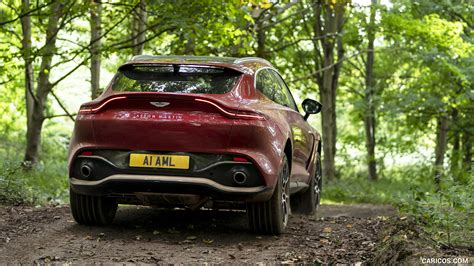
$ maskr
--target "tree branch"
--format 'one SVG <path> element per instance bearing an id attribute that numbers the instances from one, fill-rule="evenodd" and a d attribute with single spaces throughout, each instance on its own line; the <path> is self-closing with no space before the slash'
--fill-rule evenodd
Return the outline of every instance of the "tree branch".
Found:
<path id="1" fill-rule="evenodd" d="M 314 76 L 317 74 L 332 68 L 343 62 L 345 60 L 356 56 L 362 53 L 364 51 L 360 51 L 356 53 L 346 57 L 342 57 L 341 59 L 334 63 L 323 68 L 321 68 L 316 71 L 302 77 L 296 78 L 292 80 L 289 81 L 289 83 L 302 80 L 313 77 Z"/>
<path id="2" fill-rule="evenodd" d="M 176 28 L 176 26 L 172 26 L 159 32 L 141 42 L 134 44 L 121 46 L 116 48 L 117 49 L 121 49 L 132 48 L 141 45 L 150 41 L 164 33 L 168 31 L 172 30 Z"/>
<path id="3" fill-rule="evenodd" d="M 67 117 L 65 116 L 70 117 L 72 115 L 72 116 L 76 116 L 78 114 L 76 113 L 72 113 L 74 114 L 62 114 L 54 115 L 44 116 L 43 120 L 55 118 L 60 117 Z"/>
<path id="4" fill-rule="evenodd" d="M 54 91 L 51 90 L 51 93 L 57 102 L 64 111 L 69 118 L 73 121 L 75 121 L 74 117 L 68 112 L 66 108 L 63 104 L 59 98 L 54 92 Z"/>
<path id="5" fill-rule="evenodd" d="M 278 52 L 278 51 L 286 49 L 286 48 L 291 46 L 297 44 L 302 41 L 313 41 L 328 38 L 334 38 L 338 36 L 338 35 L 342 35 L 342 33 L 335 33 L 333 34 L 326 34 L 322 36 L 318 36 L 313 38 L 304 38 L 298 39 L 294 41 L 276 48 L 271 50 L 270 52 Z"/>
<path id="6" fill-rule="evenodd" d="M 51 1 L 47 3 L 37 7 L 33 9 L 28 10 L 28 11 L 21 14 L 15 18 L 13 19 L 1 22 L 0 21 L 0 26 L 6 25 L 6 24 L 14 22 L 21 18 L 39 10 L 50 5 L 56 1 Z"/>

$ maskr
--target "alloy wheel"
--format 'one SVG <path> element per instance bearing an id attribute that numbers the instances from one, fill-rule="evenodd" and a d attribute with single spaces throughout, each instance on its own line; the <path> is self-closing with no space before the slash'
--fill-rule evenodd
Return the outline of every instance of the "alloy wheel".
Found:
<path id="1" fill-rule="evenodd" d="M 288 222 L 290 211 L 290 206 L 289 185 L 289 168 L 287 163 L 285 163 L 283 169 L 281 173 L 282 185 L 281 190 L 282 188 L 281 195 L 281 206 L 283 215 L 282 216 L 283 221 L 283 225 L 285 228 Z"/>

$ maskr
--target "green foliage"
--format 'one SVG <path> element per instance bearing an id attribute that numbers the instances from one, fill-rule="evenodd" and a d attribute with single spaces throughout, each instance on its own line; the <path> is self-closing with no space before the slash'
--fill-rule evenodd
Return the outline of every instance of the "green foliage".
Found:
<path id="1" fill-rule="evenodd" d="M 441 185 L 441 190 L 437 191 L 435 186 L 431 180 L 433 175 L 432 166 L 428 165 L 407 165 L 405 166 L 397 166 L 385 170 L 383 175 L 387 177 L 374 182 L 368 180 L 365 172 L 355 172 L 351 167 L 343 169 L 344 175 L 341 179 L 333 182 L 326 183 L 323 188 L 323 203 L 358 203 L 391 204 L 399 207 L 401 212 L 414 216 L 419 224 L 432 236 L 435 241 L 450 245 L 457 245 L 468 246 L 474 244 L 474 197 L 473 193 L 474 189 L 473 174 L 465 171 L 462 183 L 458 181 L 458 177 L 452 175 L 445 178 Z"/>
<path id="2" fill-rule="evenodd" d="M 57 121 L 49 121 L 45 124 L 42 142 L 42 150 L 40 163 L 30 170 L 26 171 L 22 166 L 23 153 L 22 152 L 25 148 L 24 131 L 19 124 L 12 124 L 9 130 L 0 135 L 2 142 L 0 149 L 0 160 L 2 163 L 0 166 L 0 204 L 40 204 L 63 203 L 68 201 L 68 184 L 66 160 L 67 150 L 71 128 L 67 126 L 67 123 L 60 123 Z"/>
<path id="3" fill-rule="evenodd" d="M 368 181 L 366 171 L 354 171 L 354 167 L 345 167 L 339 168 L 343 173 L 341 178 L 332 182 L 327 183 L 323 188 L 323 202 L 334 203 L 362 203 L 385 204 L 399 205 L 403 202 L 407 202 L 412 198 L 413 190 L 428 191 L 434 189 L 434 184 L 427 175 L 429 171 L 430 166 L 406 165 L 399 165 L 384 170 L 382 178 L 376 182 Z"/>
<path id="4" fill-rule="evenodd" d="M 472 242 L 473 212 L 473 181 L 463 157 L 472 151 L 474 96 L 474 47 L 473 43 L 474 5 L 468 0 L 392 0 L 389 5 L 378 4 L 375 25 L 374 105 L 376 110 L 376 152 L 380 181 L 368 182 L 365 166 L 365 134 L 362 121 L 367 105 L 364 95 L 368 21 L 370 7 L 353 4 L 347 11 L 347 19 L 342 34 L 345 53 L 337 95 L 337 123 L 338 127 L 337 160 L 339 179 L 325 185 L 323 198 L 327 202 L 395 204 L 419 219 L 437 240 L 449 243 Z M 258 53 L 258 27 L 264 27 L 264 50 L 262 54 L 278 68 L 296 96 L 316 98 L 319 91 L 314 73 L 321 70 L 315 66 L 324 58 L 315 58 L 315 49 L 321 45 L 314 37 L 315 17 L 312 8 L 319 1 L 276 1 L 264 6 L 244 4 L 249 1 L 184 1 L 160 1 L 146 1 L 148 11 L 145 53 L 157 55 L 176 54 L 234 56 L 252 56 Z M 45 27 L 50 8 L 40 8 L 32 13 L 32 52 L 22 49 L 20 20 L 15 20 L 21 12 L 21 2 L 14 0 L 2 0 L 0 4 L 0 162 L 0 202 L 42 204 L 53 201 L 67 201 L 67 170 L 66 161 L 67 147 L 72 130 L 72 122 L 63 118 L 47 119 L 44 125 L 40 163 L 31 171 L 23 171 L 21 164 L 25 147 L 26 115 L 22 54 L 33 54 L 34 72 L 38 73 L 40 58 L 44 55 Z M 88 64 L 90 38 L 89 33 L 89 2 L 65 1 L 68 13 L 61 22 L 63 26 L 58 34 L 58 49 L 54 54 L 50 83 L 79 64 Z M 139 0 L 102 2 L 102 68 L 111 72 L 132 56 L 131 25 Z M 455 110 L 458 116 L 450 118 L 447 154 L 453 154 L 444 162 L 450 168 L 443 177 L 440 191 L 436 191 L 433 179 L 432 163 L 436 136 L 436 120 L 439 115 L 450 116 Z M 88 86 L 78 85 L 74 81 L 88 78 L 88 70 L 79 68 L 80 75 L 74 79 L 69 76 L 54 89 L 70 111 L 78 108 L 77 95 L 90 95 Z M 50 97 L 44 114 L 53 116 L 64 113 Z M 49 2 L 41 0 L 32 2 L 31 10 Z M 316 37 L 335 39 L 333 35 Z M 310 118 L 315 123 L 318 116 Z M 320 124 L 312 123 L 318 129 Z"/>
<path id="5" fill-rule="evenodd" d="M 67 202 L 68 191 L 67 188 L 67 178 L 64 165 L 62 162 L 55 163 L 49 162 L 33 170 L 25 171 L 21 164 L 22 160 L 14 160 L 8 161 L 8 158 L 2 158 L 3 164 L 0 168 L 0 204 L 41 204 L 62 203 Z"/>
<path id="6" fill-rule="evenodd" d="M 468 182 L 464 184 L 457 182 L 452 178 L 444 181 L 439 191 L 429 190 L 424 190 L 417 188 L 412 189 L 413 193 L 412 197 L 408 200 L 403 202 L 401 210 L 402 210 L 416 217 L 418 222 L 423 225 L 436 241 L 451 245 L 458 245 L 471 246 L 474 242 L 474 197 L 472 193 L 474 190 L 474 185 L 472 173 L 464 173 L 467 175 L 471 175 Z"/>

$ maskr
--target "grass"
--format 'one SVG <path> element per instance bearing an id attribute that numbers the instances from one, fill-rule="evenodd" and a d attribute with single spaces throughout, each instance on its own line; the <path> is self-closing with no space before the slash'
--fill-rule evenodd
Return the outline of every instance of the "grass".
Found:
<path id="1" fill-rule="evenodd" d="M 463 178 L 456 177 L 449 173 L 444 174 L 439 191 L 434 184 L 433 175 L 429 165 L 414 165 L 408 166 L 393 167 L 384 171 L 383 177 L 376 181 L 370 181 L 360 173 L 352 173 L 346 168 L 348 174 L 337 180 L 324 182 L 322 203 L 331 204 L 348 204 L 359 203 L 390 204 L 398 207 L 402 214 L 413 216 L 416 220 L 429 234 L 435 241 L 446 245 L 467 247 L 474 245 L 474 194 L 474 183 L 472 179 L 472 173 L 463 173 Z"/>
<path id="2" fill-rule="evenodd" d="M 415 190 L 429 191 L 433 190 L 434 186 L 432 181 L 426 177 L 427 167 L 418 167 L 395 167 L 385 170 L 383 177 L 376 181 L 369 181 L 366 176 L 360 173 L 352 173 L 348 170 L 346 175 L 336 180 L 327 181 L 324 185 L 323 190 L 323 203 L 361 203 L 388 204 L 397 205 L 412 198 Z"/>
<path id="3" fill-rule="evenodd" d="M 63 203 L 68 201 L 67 178 L 65 163 L 57 162 L 48 162 L 40 165 L 30 170 L 24 170 L 19 159 L 12 161 L 5 161 L 0 167 L 0 202 L 7 204 L 22 204 L 41 205 L 55 203 Z"/>

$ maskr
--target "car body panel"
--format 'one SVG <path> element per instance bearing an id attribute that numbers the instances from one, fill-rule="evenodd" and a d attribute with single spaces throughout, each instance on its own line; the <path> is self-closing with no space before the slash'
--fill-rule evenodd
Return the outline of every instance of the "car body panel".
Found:
<path id="1" fill-rule="evenodd" d="M 238 59 L 234 58 L 190 57 L 177 56 L 173 57 L 161 57 L 139 56 L 123 65 L 133 65 L 173 64 L 230 68 L 242 73 L 236 85 L 230 92 L 223 94 L 190 94 L 170 93 L 114 92 L 110 85 L 100 97 L 81 106 L 81 110 L 99 108 L 97 112 L 79 112 L 70 146 L 68 159 L 70 178 L 78 178 L 72 175 L 73 164 L 82 151 L 107 150 L 113 149 L 134 151 L 190 153 L 229 154 L 246 158 L 257 168 L 263 179 L 265 188 L 262 197 L 251 197 L 260 200 L 267 200 L 275 186 L 287 143 L 291 144 L 291 180 L 307 183 L 313 171 L 320 138 L 320 134 L 308 125 L 301 114 L 294 110 L 278 104 L 267 98 L 255 88 L 255 76 L 260 68 L 273 68 L 270 63 L 262 59 L 250 58 Z M 237 119 L 232 114 L 263 117 L 265 119 Z"/>

